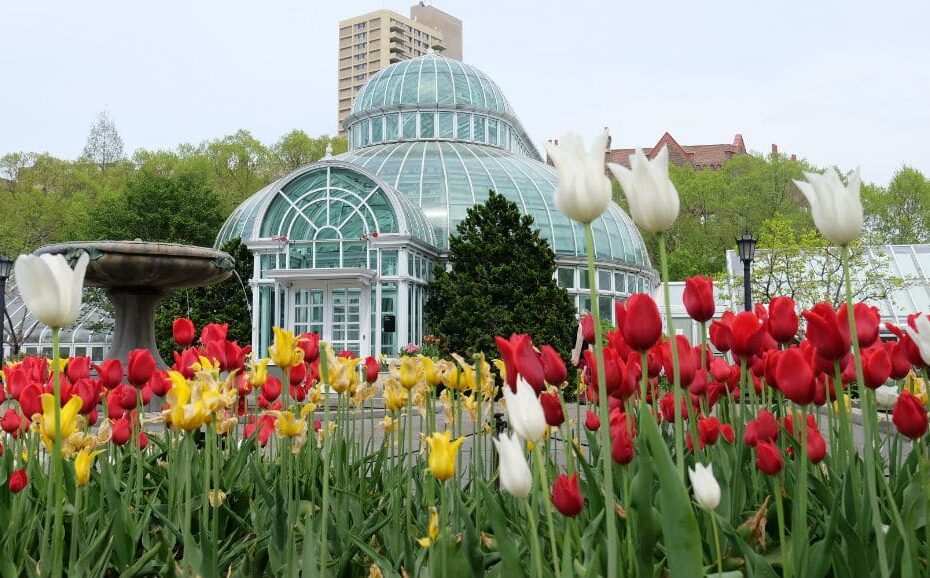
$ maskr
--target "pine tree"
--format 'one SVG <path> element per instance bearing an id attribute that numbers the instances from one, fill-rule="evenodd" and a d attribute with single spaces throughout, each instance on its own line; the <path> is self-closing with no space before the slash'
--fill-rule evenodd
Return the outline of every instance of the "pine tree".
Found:
<path id="1" fill-rule="evenodd" d="M 449 271 L 442 265 L 436 266 L 426 305 L 426 316 L 431 332 L 438 337 L 445 351 L 465 353 L 482 352 L 496 355 L 495 335 L 508 336 L 513 333 L 529 333 L 537 344 L 548 343 L 565 356 L 573 345 L 575 334 L 575 309 L 570 296 L 554 282 L 555 256 L 548 243 L 534 226 L 532 216 L 521 214 L 516 204 L 491 190 L 488 200 L 469 209 L 466 218 L 457 226 L 457 233 L 450 237 Z"/>

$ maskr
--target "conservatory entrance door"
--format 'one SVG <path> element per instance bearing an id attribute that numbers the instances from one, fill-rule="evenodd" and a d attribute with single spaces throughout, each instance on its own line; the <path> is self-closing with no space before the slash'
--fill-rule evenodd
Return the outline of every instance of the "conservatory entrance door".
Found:
<path id="1" fill-rule="evenodd" d="M 340 283 L 322 283 L 291 288 L 291 307 L 294 333 L 317 332 L 323 341 L 330 343 L 336 354 L 346 349 L 359 356 L 369 355 L 370 345 L 369 316 L 370 290 L 368 286 Z"/>

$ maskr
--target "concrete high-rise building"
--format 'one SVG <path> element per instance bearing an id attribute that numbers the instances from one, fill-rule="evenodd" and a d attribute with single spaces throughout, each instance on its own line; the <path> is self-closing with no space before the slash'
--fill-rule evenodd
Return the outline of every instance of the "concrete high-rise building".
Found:
<path id="1" fill-rule="evenodd" d="M 411 16 L 407 17 L 389 10 L 380 10 L 340 21 L 339 28 L 338 90 L 338 134 L 344 135 L 343 120 L 351 111 L 355 96 L 374 74 L 390 65 L 403 60 L 424 55 L 431 51 L 461 61 L 462 49 L 462 21 L 422 2 L 411 8 Z"/>

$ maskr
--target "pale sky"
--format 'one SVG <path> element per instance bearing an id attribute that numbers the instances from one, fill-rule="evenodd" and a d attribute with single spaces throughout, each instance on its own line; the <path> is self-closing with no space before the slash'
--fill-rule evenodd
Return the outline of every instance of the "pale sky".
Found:
<path id="1" fill-rule="evenodd" d="M 437 0 L 431 4 L 464 20 L 464 59 L 497 81 L 537 145 L 571 130 L 590 136 L 609 126 L 615 147 L 652 146 L 667 129 L 681 144 L 727 143 L 739 131 L 752 151 L 769 152 L 772 142 L 819 165 L 861 166 L 863 179 L 884 184 L 903 163 L 930 173 L 930 4 L 925 2 L 751 1 Z M 97 112 L 107 110 L 125 142 L 127 153 L 139 148 L 172 148 L 181 142 L 197 143 L 247 129 L 267 145 L 295 127 L 314 135 L 335 133 L 338 20 L 384 7 L 407 15 L 411 1 L 209 0 L 96 1 L 0 0 L 0 154 L 22 150 L 46 152 L 69 159 L 79 155 Z"/>

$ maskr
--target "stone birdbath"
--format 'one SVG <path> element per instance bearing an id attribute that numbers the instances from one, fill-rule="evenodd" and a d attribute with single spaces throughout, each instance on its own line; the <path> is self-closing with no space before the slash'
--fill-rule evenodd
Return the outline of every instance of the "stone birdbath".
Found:
<path id="1" fill-rule="evenodd" d="M 132 241 L 106 241 L 72 242 L 49 245 L 36 250 L 35 254 L 64 254 L 67 258 L 74 257 L 81 251 L 86 251 L 90 257 L 85 278 L 85 286 L 103 288 L 115 308 L 114 333 L 107 357 L 126 360 L 130 351 L 139 348 L 145 348 L 151 351 L 159 368 L 167 368 L 156 347 L 154 324 L 155 307 L 169 291 L 207 286 L 229 278 L 234 269 L 234 259 L 227 253 L 203 247 L 136 240 Z"/>

